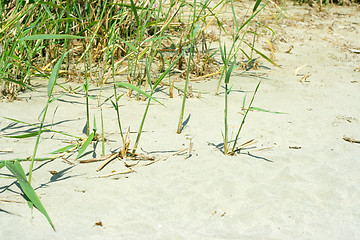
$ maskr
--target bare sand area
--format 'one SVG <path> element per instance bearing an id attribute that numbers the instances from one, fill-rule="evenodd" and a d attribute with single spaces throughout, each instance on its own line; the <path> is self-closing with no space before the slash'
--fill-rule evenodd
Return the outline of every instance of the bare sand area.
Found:
<path id="1" fill-rule="evenodd" d="M 101 171 L 95 171 L 103 162 L 71 164 L 60 158 L 53 161 L 35 162 L 33 185 L 56 227 L 55 233 L 44 216 L 34 209 L 31 213 L 14 179 L 2 178 L 10 175 L 6 168 L 0 169 L 0 239 L 197 239 L 284 239 L 351 240 L 360 238 L 360 143 L 360 78 L 360 54 L 354 50 L 360 50 L 360 10 L 357 4 L 349 7 L 331 6 L 322 12 L 317 9 L 288 3 L 286 16 L 269 24 L 277 33 L 275 58 L 281 69 L 259 58 L 258 70 L 236 71 L 231 78 L 233 89 L 229 96 L 229 111 L 230 133 L 235 134 L 242 118 L 240 112 L 245 92 L 252 93 L 259 80 L 262 81 L 253 106 L 286 113 L 280 114 L 253 111 L 249 113 L 240 138 L 241 143 L 254 139 L 254 143 L 243 149 L 235 156 L 225 156 L 221 151 L 224 103 L 224 88 L 215 96 L 218 77 L 204 81 L 193 81 L 194 98 L 187 99 L 185 113 L 186 123 L 181 134 L 176 133 L 182 98 L 178 93 L 170 100 L 166 87 L 161 87 L 154 96 L 166 106 L 151 104 L 138 152 L 159 159 L 151 165 L 151 160 L 137 162 L 114 160 Z M 46 124 L 57 130 L 83 136 L 86 114 L 84 93 L 66 93 L 57 101 L 51 104 Z M 36 91 L 27 91 L 19 95 L 20 100 L 12 102 L 0 102 L 0 115 L 31 123 L 38 123 L 37 118 L 46 102 L 46 82 L 39 82 Z M 35 139 L 9 139 L 3 135 L 27 133 L 31 128 L 0 117 L 0 160 L 29 157 L 33 151 Z M 132 146 L 146 103 L 124 96 L 120 101 L 122 126 L 129 131 Z M 109 100 L 103 104 L 106 154 L 120 150 L 122 144 L 118 131 L 115 112 Z M 48 153 L 66 145 L 67 138 L 53 133 L 43 133 L 37 157 L 46 157 Z M 91 146 L 81 160 L 101 156 L 101 142 Z M 91 119 L 95 114 L 100 132 L 100 115 L 96 100 L 90 100 Z M 112 95 L 112 84 L 103 88 L 103 99 Z M 134 169 L 131 173 L 99 178 L 113 172 L 124 172 Z M 181 154 L 176 153 L 191 146 L 193 151 L 189 157 L 188 150 Z M 90 94 L 96 95 L 100 89 L 92 85 Z M 61 88 L 56 87 L 56 97 L 64 93 Z M 77 84 L 59 79 L 67 86 Z M 29 162 L 22 162 L 23 169 L 28 169 Z M 201 91 L 201 96 L 197 97 L 197 91 Z M 273 13 L 265 10 L 264 15 Z M 57 171 L 54 176 L 49 171 Z M 74 155 L 67 160 L 74 160 Z"/>

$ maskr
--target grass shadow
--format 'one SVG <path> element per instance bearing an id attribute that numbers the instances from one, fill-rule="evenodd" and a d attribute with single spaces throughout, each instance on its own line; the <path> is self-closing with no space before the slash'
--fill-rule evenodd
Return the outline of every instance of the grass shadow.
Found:
<path id="1" fill-rule="evenodd" d="M 35 131 L 38 131 L 39 127 L 40 126 L 33 126 L 25 124 L 15 123 L 10 123 L 9 125 L 4 127 L 1 130 L 0 128 L 0 132 L 11 131 L 13 131 L 10 133 L 3 136 L 5 136 L 20 135 L 28 133 L 31 133 Z M 71 119 L 67 120 L 64 120 L 53 123 L 44 124 L 43 128 L 50 128 L 54 126 L 61 125 L 61 124 L 71 122 L 78 121 L 78 119 Z M 32 124 L 35 125 L 37 124 Z"/>
<path id="2" fill-rule="evenodd" d="M 186 117 L 185 121 L 183 121 L 181 129 L 182 132 L 183 130 L 186 126 L 190 120 L 191 116 L 191 114 L 189 114 L 187 118 Z"/>
<path id="3" fill-rule="evenodd" d="M 22 217 L 20 215 L 7 211 L 1 208 L 0 209 L 0 213 L 4 213 L 10 215 Z"/>
<path id="4" fill-rule="evenodd" d="M 271 160 L 264 157 L 258 156 L 250 153 L 249 150 L 254 149 L 256 149 L 255 145 L 254 147 L 245 147 L 240 149 L 234 152 L 241 155 L 247 155 L 253 158 L 266 161 L 269 162 L 275 162 Z M 209 146 L 212 146 L 216 148 L 223 153 L 224 153 L 224 143 L 214 144 L 216 143 L 208 143 Z M 229 141 L 229 143 L 235 142 L 234 141 L 234 140 Z M 245 151 L 247 152 L 244 152 Z"/>

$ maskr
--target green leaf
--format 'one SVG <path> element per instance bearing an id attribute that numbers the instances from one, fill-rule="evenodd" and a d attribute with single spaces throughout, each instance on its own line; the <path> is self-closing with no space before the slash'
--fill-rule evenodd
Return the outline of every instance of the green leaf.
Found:
<path id="1" fill-rule="evenodd" d="M 230 77 L 235 65 L 236 59 L 235 59 L 230 66 L 226 73 L 225 78 L 225 83 L 228 84 L 230 80 Z"/>
<path id="2" fill-rule="evenodd" d="M 0 169 L 4 167 L 5 165 L 5 161 L 3 160 L 1 161 L 0 162 Z"/>
<path id="3" fill-rule="evenodd" d="M 244 126 L 245 121 L 253 102 L 255 98 L 255 96 L 261 83 L 261 81 L 260 80 L 256 87 L 251 100 L 248 106 L 248 109 L 246 109 L 241 123 L 239 127 L 238 131 L 234 140 L 233 146 L 231 152 L 231 154 L 234 154 L 236 145 L 239 138 L 239 136 L 243 126 Z"/>
<path id="4" fill-rule="evenodd" d="M 52 98 L 49 102 L 49 104 L 56 101 L 62 97 L 66 95 L 66 93 L 64 93 L 59 96 L 55 98 Z M 41 116 L 41 115 L 42 114 L 38 115 Z"/>
<path id="5" fill-rule="evenodd" d="M 19 183 L 22 190 L 26 196 L 37 209 L 45 216 L 52 227 L 55 232 L 55 227 L 50 218 L 46 210 L 39 199 L 34 190 L 27 180 L 24 171 L 22 167 L 18 161 L 5 161 L 5 165 L 8 169 L 17 179 Z"/>
<path id="6" fill-rule="evenodd" d="M 271 111 L 266 109 L 255 107 L 250 107 L 250 110 L 254 110 L 258 111 L 271 113 L 280 114 L 288 114 L 288 113 L 273 111 Z"/>
<path id="7" fill-rule="evenodd" d="M 43 7 L 47 13 L 49 17 L 53 20 L 55 19 L 55 18 L 48 7 L 47 6 L 43 6 Z"/>
<path id="8" fill-rule="evenodd" d="M 219 39 L 219 44 L 222 60 L 225 65 L 227 61 L 227 59 L 226 46 L 224 42 L 223 48 L 222 46 L 221 48 L 221 43 Z"/>
<path id="9" fill-rule="evenodd" d="M 9 31 L 12 29 L 8 30 L 11 26 L 12 28 L 14 24 L 19 22 L 19 19 L 26 15 L 28 11 L 32 10 L 32 8 L 28 7 L 30 8 L 23 9 L 19 11 L 13 11 L 17 13 L 12 14 L 9 17 L 6 21 L 2 22 L 1 27 L 3 28 L 0 28 L 0 32 L 1 36 L 5 31 L 11 32 Z M 4 2 L 5 1 L 2 1 L 2 5 Z M 3 21 L 3 20 L 4 19 L 0 20 Z M 3 5 L 2 8 L 3 10 Z"/>
<path id="10" fill-rule="evenodd" d="M 59 149 L 52 152 L 49 153 L 51 154 L 56 154 L 66 152 L 71 149 L 77 146 L 77 144 L 72 144 L 70 145 L 69 145 Z"/>
<path id="11" fill-rule="evenodd" d="M 244 97 L 243 100 L 243 106 L 242 106 L 244 110 L 245 108 L 245 103 L 247 95 L 247 92 L 246 92 Z"/>
<path id="12" fill-rule="evenodd" d="M 55 84 L 58 76 L 58 74 L 60 70 L 61 65 L 64 58 L 67 54 L 69 51 L 65 53 L 64 53 L 58 61 L 54 67 L 54 68 L 50 76 L 49 82 L 48 85 L 48 89 L 47 94 L 48 92 L 48 97 L 50 98 Z"/>
<path id="13" fill-rule="evenodd" d="M 243 23 L 239 29 L 241 30 L 242 29 L 248 24 L 249 24 L 249 23 L 258 13 L 262 11 L 269 2 L 269 1 L 260 8 L 262 9 L 260 9 L 255 12 L 253 12 L 251 16 Z M 259 5 L 256 5 L 255 3 L 256 9 L 257 9 Z M 240 33 L 240 31 L 237 32 Z M 256 0 L 258 1 L 260 0 Z"/>
<path id="14" fill-rule="evenodd" d="M 111 98 L 110 100 L 113 106 L 116 111 L 118 110 L 118 108 L 115 103 Z"/>
<path id="15" fill-rule="evenodd" d="M 192 39 L 194 39 L 200 26 L 200 23 L 197 24 L 197 25 L 193 30 L 190 37 Z"/>
<path id="16" fill-rule="evenodd" d="M 78 154 L 75 160 L 76 160 L 83 154 L 86 149 L 91 143 L 95 135 L 95 132 L 92 132 L 84 143 L 81 147 L 78 152 Z"/>
<path id="17" fill-rule="evenodd" d="M 232 86 L 228 89 L 227 93 L 228 95 L 231 91 L 233 87 L 233 85 L 230 85 Z"/>
<path id="18" fill-rule="evenodd" d="M 139 88 L 138 87 L 128 83 L 118 82 L 115 83 L 117 84 L 121 87 L 128 88 L 136 91 L 141 94 L 142 94 L 151 99 L 159 103 L 164 106 L 166 106 L 160 102 L 153 97 L 149 94 Z"/>
<path id="19" fill-rule="evenodd" d="M 253 11 L 254 13 L 256 11 L 262 0 L 257 0 L 254 6 Z"/>
<path id="20" fill-rule="evenodd" d="M 96 97 L 89 95 L 88 96 L 89 98 L 93 100 L 96 100 Z"/>
<path id="21" fill-rule="evenodd" d="M 84 91 L 87 92 L 88 90 L 88 85 L 86 81 L 82 86 L 83 86 Z"/>
<path id="22" fill-rule="evenodd" d="M 238 30 L 239 26 L 238 28 L 238 23 L 235 11 L 234 9 L 235 9 L 234 5 L 234 1 L 231 1 L 231 8 L 233 16 L 233 18 L 235 25 L 235 29 L 237 33 L 239 29 Z"/>
<path id="23" fill-rule="evenodd" d="M 131 10 L 134 14 L 136 21 L 138 27 L 140 27 L 140 23 L 136 8 L 136 7 L 133 0 L 131 0 Z"/>
<path id="24" fill-rule="evenodd" d="M 4 135 L 4 137 L 11 138 L 17 138 L 21 139 L 24 138 L 28 138 L 36 136 L 39 134 L 39 131 L 34 131 L 36 132 L 27 133 L 29 134 L 17 135 Z M 49 131 L 47 130 L 41 130 L 41 133 Z"/>
<path id="25" fill-rule="evenodd" d="M 122 94 L 116 98 L 117 103 L 119 101 L 121 97 L 125 95 L 125 93 Z"/>
<path id="26" fill-rule="evenodd" d="M 27 36 L 23 38 L 19 39 L 20 41 L 29 40 L 36 40 L 53 39 L 80 39 L 89 38 L 87 37 L 73 35 L 61 34 L 39 34 L 37 35 L 33 35 Z"/>
<path id="27" fill-rule="evenodd" d="M 48 103 L 42 110 L 39 115 L 38 118 L 39 121 L 41 121 L 41 118 L 45 112 L 46 110 L 47 112 L 48 105 Z M 50 100 L 49 103 L 51 102 Z"/>
<path id="28" fill-rule="evenodd" d="M 176 63 L 182 56 L 190 47 L 188 47 L 188 48 L 184 50 L 172 64 L 166 69 L 154 84 L 153 87 L 154 90 L 157 86 L 166 76 L 170 71 L 172 68 Z"/>
<path id="29" fill-rule="evenodd" d="M 258 54 L 269 62 L 275 66 L 280 67 L 279 65 L 265 55 L 259 51 L 255 48 L 251 46 L 251 45 L 246 42 L 243 42 L 250 47 L 252 49 Z"/>
<path id="30" fill-rule="evenodd" d="M 245 55 L 245 57 L 249 60 L 247 61 L 251 61 L 252 60 L 251 56 L 250 56 L 241 48 L 238 49 Z"/>

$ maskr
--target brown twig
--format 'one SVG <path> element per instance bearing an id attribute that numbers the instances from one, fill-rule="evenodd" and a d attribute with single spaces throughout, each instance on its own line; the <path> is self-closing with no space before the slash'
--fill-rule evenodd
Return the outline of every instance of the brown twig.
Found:
<path id="1" fill-rule="evenodd" d="M 360 140 L 357 140 L 351 137 L 344 136 L 343 139 L 346 141 L 353 143 L 360 143 Z"/>
<path id="2" fill-rule="evenodd" d="M 91 178 L 102 178 L 109 177 L 122 174 L 126 174 L 134 172 L 136 172 L 135 170 L 131 169 L 129 171 L 121 172 L 115 172 L 110 174 L 98 176 L 90 177 Z"/>
<path id="3" fill-rule="evenodd" d="M 108 164 L 113 160 L 117 158 L 118 156 L 119 158 L 120 153 L 118 153 L 120 152 L 116 153 L 111 156 L 110 157 L 105 163 L 104 163 L 96 170 L 97 172 L 101 170 Z"/>
<path id="4" fill-rule="evenodd" d="M 0 201 L 6 202 L 17 203 L 21 203 L 21 204 L 25 203 L 25 202 L 13 200 L 5 199 L 0 199 Z"/>
<path id="5" fill-rule="evenodd" d="M 111 154 L 110 154 L 96 158 L 94 158 L 86 160 L 80 160 L 79 163 L 90 163 L 95 162 L 102 161 L 106 160 L 110 158 L 114 155 L 119 154 L 117 153 L 113 153 Z"/>
<path id="6" fill-rule="evenodd" d="M 5 153 L 10 153 L 14 151 L 11 149 L 3 149 L 1 150 L 0 151 L 0 152 Z"/>

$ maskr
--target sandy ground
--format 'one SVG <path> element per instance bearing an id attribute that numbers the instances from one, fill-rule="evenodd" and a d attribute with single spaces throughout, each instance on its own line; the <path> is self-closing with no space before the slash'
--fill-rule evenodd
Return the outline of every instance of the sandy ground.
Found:
<path id="1" fill-rule="evenodd" d="M 253 106 L 288 113 L 282 114 L 250 112 L 240 139 L 242 143 L 253 139 L 257 142 L 244 149 L 236 156 L 224 156 L 218 148 L 222 142 L 223 120 L 223 88 L 218 96 L 214 95 L 218 79 L 192 83 L 193 90 L 202 90 L 201 98 L 194 97 L 187 100 L 185 116 L 188 120 L 180 136 L 176 131 L 182 97 L 175 93 L 175 99 L 169 99 L 166 87 L 154 95 L 167 106 L 151 105 L 138 152 L 164 160 L 147 166 L 148 161 L 141 161 L 131 169 L 137 172 L 104 178 L 93 177 L 129 170 L 120 159 L 113 161 L 100 172 L 95 171 L 103 162 L 71 165 L 61 159 L 49 162 L 36 162 L 33 185 L 57 228 L 55 233 L 38 210 L 30 211 L 13 179 L 0 178 L 0 239 L 257 239 L 360 239 L 360 144 L 343 140 L 344 136 L 360 140 L 360 71 L 360 55 L 348 49 L 360 49 L 360 12 L 358 7 L 330 7 L 329 13 L 321 13 L 307 6 L 296 7 L 289 3 L 287 19 L 280 20 L 277 26 L 272 25 L 278 32 L 276 59 L 281 68 L 277 68 L 261 59 L 259 71 L 235 72 L 231 80 L 234 86 L 230 96 L 230 132 L 234 135 L 241 120 L 240 114 L 244 93 L 253 91 L 261 75 L 262 82 Z M 68 94 L 50 106 L 46 125 L 55 129 L 82 136 L 85 120 L 84 93 Z M 46 83 L 35 92 L 26 92 L 20 95 L 22 101 L 0 102 L 0 115 L 36 124 L 37 118 L 46 101 Z M 23 158 L 32 155 L 35 139 L 16 140 L 5 138 L 5 134 L 19 134 L 31 131 L 30 127 L 0 118 L 0 150 L 10 149 L 12 153 L 0 152 L 0 160 Z M 120 101 L 123 127 L 137 131 L 146 103 L 124 96 Z M 115 112 L 108 101 L 103 104 L 104 124 L 107 139 L 106 153 L 117 151 L 122 146 L 117 128 Z M 37 157 L 47 156 L 49 152 L 67 145 L 65 141 L 74 140 L 61 135 L 45 133 Z M 98 156 L 101 151 L 101 143 L 92 146 L 82 160 Z M 100 115 L 96 101 L 91 100 L 91 119 L 95 114 L 100 132 Z M 191 141 L 193 145 L 192 156 L 173 154 L 190 146 Z M 104 99 L 112 95 L 111 85 L 106 85 L 103 93 Z M 0 173 L 3 178 L 10 173 L 4 167 Z M 62 94 L 61 88 L 56 88 L 56 97 Z M 131 146 L 137 134 L 131 132 Z M 99 89 L 92 87 L 92 94 L 98 93 Z M 305 65 L 298 72 L 294 75 L 295 69 Z M 307 79 L 299 80 L 306 75 L 311 75 Z M 25 170 L 30 165 L 23 162 Z M 58 171 L 54 176 L 48 171 Z M 293 49 L 286 53 L 292 44 Z M 68 158 L 73 161 L 75 156 Z"/>

